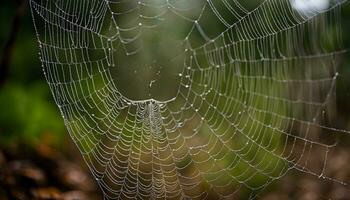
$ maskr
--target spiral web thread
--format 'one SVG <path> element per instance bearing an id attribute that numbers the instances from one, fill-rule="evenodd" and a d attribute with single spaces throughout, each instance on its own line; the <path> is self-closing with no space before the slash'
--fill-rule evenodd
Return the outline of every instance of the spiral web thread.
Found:
<path id="1" fill-rule="evenodd" d="M 344 52 L 341 45 L 340 8 L 346 1 L 333 1 L 327 10 L 312 10 L 307 13 L 297 12 L 288 0 L 264 0 L 249 6 L 237 0 L 139 0 L 31 0 L 30 4 L 40 48 L 40 58 L 45 76 L 68 129 L 107 199 L 234 199 L 249 194 L 252 199 L 273 181 L 279 179 L 292 169 L 346 185 L 343 181 L 327 174 L 329 155 L 336 145 L 336 135 L 350 132 L 334 128 L 327 123 L 333 114 L 329 108 L 333 104 L 339 59 Z M 117 84 L 111 70 L 120 67 L 113 54 L 123 50 L 129 55 L 137 54 L 143 47 L 134 41 L 141 39 L 143 31 L 155 29 L 165 23 L 164 15 L 172 15 L 191 26 L 178 42 L 183 46 L 181 73 L 172 74 L 180 79 L 175 97 L 162 102 L 153 98 L 142 100 L 131 100 L 120 92 Z M 132 13 L 138 13 L 139 17 L 124 24 L 116 21 Z M 315 165 L 310 160 L 317 156 L 323 161 Z M 152 15 L 143 14 L 146 9 L 152 9 Z"/>

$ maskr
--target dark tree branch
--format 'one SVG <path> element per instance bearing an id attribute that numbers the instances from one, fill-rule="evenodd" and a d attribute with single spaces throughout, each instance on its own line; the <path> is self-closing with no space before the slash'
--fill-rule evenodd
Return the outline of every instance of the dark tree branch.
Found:
<path id="1" fill-rule="evenodd" d="M 10 64 L 18 32 L 19 32 L 20 27 L 21 19 L 24 15 L 26 11 L 27 5 L 28 0 L 17 0 L 16 3 L 16 9 L 12 22 L 11 30 L 8 38 L 6 42 L 3 50 L 3 54 L 1 58 L 0 65 L 0 86 L 4 85 L 4 84 L 7 80 L 9 76 L 10 70 Z"/>

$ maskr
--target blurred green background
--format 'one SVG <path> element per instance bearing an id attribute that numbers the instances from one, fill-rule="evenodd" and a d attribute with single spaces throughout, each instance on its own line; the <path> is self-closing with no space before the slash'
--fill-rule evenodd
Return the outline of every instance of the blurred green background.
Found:
<path id="1" fill-rule="evenodd" d="M 38 47 L 28 4 L 25 0 L 3 0 L 0 4 L 0 60 L 1 64 L 0 97 L 0 199 L 29 199 L 33 198 L 42 199 L 75 199 L 100 199 L 99 192 L 85 167 L 78 152 L 72 143 L 66 130 L 58 109 L 55 104 L 44 78 L 38 56 Z M 339 70 L 340 77 L 337 83 L 337 119 L 331 124 L 350 130 L 350 113 L 350 54 L 347 53 Z M 345 49 L 350 47 L 350 5 L 346 5 L 343 10 L 343 32 Z M 345 152 L 350 152 L 349 139 L 343 140 Z M 312 184 L 301 194 L 309 194 Z M 267 200 L 270 196 L 282 198 L 275 194 L 267 194 Z M 308 195 L 303 199 L 318 199 Z M 289 178 L 287 186 L 291 187 L 291 182 Z M 31 187 L 23 187 L 23 182 Z M 275 187 L 285 187 L 284 183 Z M 15 179 L 13 183 L 7 179 Z M 279 191 L 291 190 L 287 188 Z"/>
<path id="2" fill-rule="evenodd" d="M 1 111 L 0 118 L 1 145 L 8 145 L 12 143 L 27 143 L 31 145 L 40 142 L 40 138 L 45 134 L 49 134 L 53 137 L 52 142 L 57 143 L 61 141 L 65 134 L 64 126 L 57 109 L 53 102 L 47 86 L 44 81 L 40 62 L 38 58 L 38 50 L 29 9 L 26 2 L 25 8 L 20 8 L 21 1 L 1 1 L 0 22 L 1 24 L 0 37 L 2 68 L 8 68 L 8 74 L 5 75 L 5 80 L 1 83 L 0 104 Z M 15 21 L 16 14 L 19 22 Z"/>

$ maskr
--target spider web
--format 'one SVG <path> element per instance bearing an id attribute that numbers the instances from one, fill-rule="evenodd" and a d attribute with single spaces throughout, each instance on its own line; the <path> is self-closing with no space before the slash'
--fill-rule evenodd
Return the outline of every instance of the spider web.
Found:
<path id="1" fill-rule="evenodd" d="M 349 131 L 333 128 L 329 123 L 334 114 L 330 108 L 334 105 L 335 84 L 338 76 L 337 67 L 343 52 L 340 25 L 340 10 L 345 1 L 331 1 L 329 7 L 324 9 L 310 9 L 306 12 L 293 8 L 293 1 L 283 0 L 240 1 L 236 0 L 58 0 L 31 0 L 30 4 L 40 49 L 40 57 L 45 76 L 71 136 L 79 149 L 107 199 L 222 199 L 241 198 L 247 195 L 253 198 L 273 181 L 279 179 L 292 169 L 314 176 L 345 184 L 346 183 L 327 174 L 329 155 L 337 143 L 337 135 Z M 311 165 L 315 150 L 322 162 Z"/>

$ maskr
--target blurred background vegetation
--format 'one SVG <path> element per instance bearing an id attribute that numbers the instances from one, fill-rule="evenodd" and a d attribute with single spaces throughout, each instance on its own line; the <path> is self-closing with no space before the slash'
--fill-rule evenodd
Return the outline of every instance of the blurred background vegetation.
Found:
<path id="1" fill-rule="evenodd" d="M 66 130 L 58 109 L 55 104 L 44 78 L 38 56 L 38 48 L 27 0 L 2 0 L 0 4 L 0 115 L 0 200 L 7 199 L 101 199 L 99 191 L 82 161 L 79 153 L 72 143 Z M 340 127 L 350 129 L 350 102 L 350 55 L 347 53 L 339 71 L 340 77 L 337 83 L 337 120 L 333 124 Z M 266 199 L 278 198 L 303 199 L 317 199 L 322 187 L 313 182 L 308 182 L 303 179 L 293 182 L 295 178 L 288 176 L 274 191 L 265 195 Z M 343 10 L 343 17 L 344 43 L 346 48 L 350 47 L 350 5 L 346 5 Z M 343 160 L 349 159 L 350 145 L 348 138 L 344 143 Z M 350 196 L 340 196 L 340 199 L 350 199 Z M 292 195 L 293 191 L 298 191 Z"/>
<path id="2" fill-rule="evenodd" d="M 27 0 L 6 0 L 0 2 L 0 46 L 1 50 L 0 61 L 0 159 L 0 199 L 100 199 L 98 190 L 83 162 L 80 155 L 74 147 L 65 128 L 64 123 L 43 76 L 40 60 L 38 58 L 38 48 L 29 7 Z"/>

